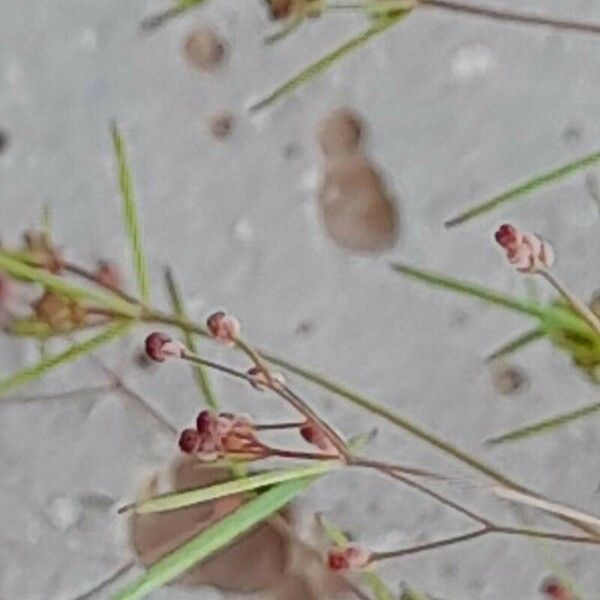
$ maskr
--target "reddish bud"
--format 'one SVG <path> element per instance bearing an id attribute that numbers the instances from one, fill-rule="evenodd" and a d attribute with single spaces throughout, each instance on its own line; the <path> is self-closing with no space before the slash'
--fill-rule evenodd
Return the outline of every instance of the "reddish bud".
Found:
<path id="1" fill-rule="evenodd" d="M 327 563 L 329 568 L 334 571 L 353 570 L 360 569 L 367 565 L 372 555 L 367 550 L 357 547 L 351 547 L 343 548 L 337 547 L 330 550 L 327 557 Z"/>
<path id="2" fill-rule="evenodd" d="M 510 224 L 504 224 L 495 232 L 495 238 L 499 245 L 505 249 L 507 258 L 511 264 L 515 266 L 519 271 L 529 273 L 535 273 L 543 269 L 551 267 L 554 261 L 554 254 L 550 245 L 543 241 L 537 236 L 533 234 L 520 231 Z"/>
<path id="3" fill-rule="evenodd" d="M 221 311 L 219 311 L 212 314 L 207 320 L 207 327 L 212 337 L 221 344 L 230 346 L 234 344 L 237 337 L 238 337 L 241 327 L 239 322 L 236 318 Z"/>
<path id="4" fill-rule="evenodd" d="M 262 368 L 256 366 L 249 369 L 247 372 L 250 384 L 256 389 L 263 392 L 269 385 L 269 381 L 266 374 Z M 279 373 L 268 373 L 271 379 L 271 383 L 276 383 L 280 385 L 285 385 L 285 379 L 283 375 Z"/>
<path id="5" fill-rule="evenodd" d="M 498 244 L 504 248 L 508 247 L 516 241 L 518 232 L 512 225 L 508 224 L 503 224 L 498 229 L 495 234 L 495 238 Z"/>
<path id="6" fill-rule="evenodd" d="M 208 410 L 204 410 L 199 413 L 197 417 L 196 422 L 197 431 L 202 434 L 210 433 L 216 423 L 216 416 Z"/>
<path id="7" fill-rule="evenodd" d="M 94 275 L 95 279 L 99 284 L 112 289 L 121 289 L 122 281 L 120 272 L 117 266 L 113 263 L 106 261 L 99 261 Z"/>
<path id="8" fill-rule="evenodd" d="M 300 427 L 299 432 L 306 442 L 317 447 L 325 453 L 339 454 L 338 450 L 334 444 L 318 425 L 308 420 L 305 424 Z"/>
<path id="9" fill-rule="evenodd" d="M 179 440 L 179 446 L 182 452 L 189 454 L 197 452 L 200 448 L 201 441 L 199 433 L 194 429 L 185 429 L 181 434 Z"/>
<path id="10" fill-rule="evenodd" d="M 573 596 L 566 586 L 562 584 L 559 580 L 553 577 L 548 577 L 542 584 L 540 591 L 544 594 L 551 600 L 575 600 Z"/>
<path id="11" fill-rule="evenodd" d="M 185 347 L 180 342 L 174 341 L 166 334 L 159 332 L 154 332 L 147 337 L 145 341 L 145 349 L 148 356 L 153 360 L 157 362 L 163 362 L 168 358 L 181 358 L 185 349 Z"/>

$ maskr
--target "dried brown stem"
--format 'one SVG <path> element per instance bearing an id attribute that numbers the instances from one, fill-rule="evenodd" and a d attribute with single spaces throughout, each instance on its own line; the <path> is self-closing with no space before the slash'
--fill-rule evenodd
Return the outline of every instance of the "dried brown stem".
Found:
<path id="1" fill-rule="evenodd" d="M 465 542 L 490 534 L 512 535 L 516 536 L 532 538 L 545 539 L 570 543 L 580 543 L 596 545 L 600 545 L 600 540 L 589 537 L 563 534 L 532 529 L 518 528 L 498 526 L 492 524 L 471 532 L 463 534 L 452 536 L 431 542 L 401 549 L 392 551 L 380 552 L 376 552 L 371 554 L 370 562 L 373 562 L 395 558 L 399 558 L 405 556 L 438 549 L 449 546 Z"/>

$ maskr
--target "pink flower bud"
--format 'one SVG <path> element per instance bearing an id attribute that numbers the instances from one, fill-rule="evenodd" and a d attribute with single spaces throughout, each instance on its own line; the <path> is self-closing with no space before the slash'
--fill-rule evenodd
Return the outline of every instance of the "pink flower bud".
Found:
<path id="1" fill-rule="evenodd" d="M 197 452 L 200 448 L 201 439 L 199 433 L 194 429 L 185 429 L 181 434 L 179 440 L 179 446 L 183 453 L 191 454 Z"/>
<path id="2" fill-rule="evenodd" d="M 197 431 L 201 434 L 209 434 L 213 432 L 216 428 L 217 417 L 210 410 L 204 410 L 199 413 L 197 417 L 196 422 Z"/>
<path id="3" fill-rule="evenodd" d="M 153 360 L 157 362 L 163 362 L 168 358 L 181 358 L 186 347 L 181 343 L 177 341 L 173 341 L 168 335 L 160 332 L 154 332 L 147 337 L 145 341 L 145 349 L 148 356 Z"/>
<path id="4" fill-rule="evenodd" d="M 252 386 L 259 391 L 263 391 L 269 387 L 269 382 L 264 370 L 256 366 L 251 368 L 246 372 L 249 377 L 249 381 Z M 280 373 L 270 373 L 271 381 L 280 385 L 285 385 L 285 377 Z"/>
<path id="5" fill-rule="evenodd" d="M 98 262 L 94 277 L 99 284 L 114 289 L 121 289 L 122 285 L 122 281 L 120 272 L 117 266 L 113 263 L 104 260 Z"/>
<path id="6" fill-rule="evenodd" d="M 327 453 L 338 454 L 338 450 L 329 438 L 318 425 L 308 420 L 305 424 L 300 427 L 299 432 L 306 442 L 317 447 L 322 451 Z"/>
<path id="7" fill-rule="evenodd" d="M 331 570 L 336 571 L 354 570 L 361 569 L 369 563 L 371 555 L 367 550 L 357 547 L 351 547 L 343 548 L 337 547 L 331 549 L 328 554 L 327 561 L 328 566 Z"/>
<path id="8" fill-rule="evenodd" d="M 239 322 L 236 318 L 221 311 L 212 314 L 207 320 L 207 327 L 212 337 L 218 342 L 224 345 L 230 346 L 234 345 L 235 341 L 239 334 L 241 327 Z"/>
<path id="9" fill-rule="evenodd" d="M 518 271 L 529 273 L 535 273 L 546 268 L 550 268 L 554 261 L 554 254 L 551 246 L 532 233 L 522 232 L 509 224 L 504 224 L 499 228 L 495 234 L 495 238 L 499 245 L 505 249 L 507 257 L 510 263 L 516 267 Z"/>
<path id="10" fill-rule="evenodd" d="M 571 592 L 557 579 L 553 577 L 548 577 L 542 584 L 540 591 L 544 594 L 551 600 L 575 600 Z"/>

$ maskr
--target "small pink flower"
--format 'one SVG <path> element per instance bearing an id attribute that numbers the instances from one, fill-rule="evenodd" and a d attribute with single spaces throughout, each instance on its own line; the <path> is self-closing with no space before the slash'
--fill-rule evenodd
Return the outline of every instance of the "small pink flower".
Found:
<path id="1" fill-rule="evenodd" d="M 542 584 L 540 591 L 544 594 L 551 600 L 575 600 L 572 594 L 565 585 L 564 585 L 557 579 L 553 577 L 548 577 Z"/>
<path id="2" fill-rule="evenodd" d="M 145 346 L 146 354 L 153 360 L 157 362 L 163 362 L 168 358 L 181 358 L 186 349 L 184 345 L 180 342 L 172 340 L 168 335 L 160 332 L 154 332 L 147 337 L 145 341 Z"/>
<path id="3" fill-rule="evenodd" d="M 231 346 L 235 344 L 235 341 L 239 334 L 241 327 L 239 322 L 234 316 L 228 315 L 221 311 L 219 311 L 212 314 L 207 320 L 207 327 L 212 337 L 218 342 L 224 345 Z"/>
<path id="4" fill-rule="evenodd" d="M 94 276 L 97 282 L 101 285 L 115 289 L 121 289 L 122 285 L 122 280 L 120 272 L 117 266 L 113 263 L 102 260 L 98 261 Z"/>
<path id="5" fill-rule="evenodd" d="M 329 568 L 334 571 L 357 570 L 362 568 L 368 564 L 371 558 L 371 553 L 362 548 L 352 546 L 345 548 L 337 547 L 330 550 L 327 557 L 327 563 Z"/>
<path id="6" fill-rule="evenodd" d="M 306 442 L 315 446 L 325 453 L 338 455 L 339 454 L 338 450 L 333 443 L 317 424 L 310 421 L 308 421 L 303 425 L 301 426 L 299 432 Z"/>
<path id="7" fill-rule="evenodd" d="M 510 263 L 516 267 L 519 271 L 527 273 L 535 273 L 546 268 L 550 268 L 554 261 L 554 254 L 550 245 L 542 240 L 534 234 L 520 231 L 510 224 L 504 224 L 495 232 L 495 238 L 499 245 L 505 249 L 507 257 Z"/>

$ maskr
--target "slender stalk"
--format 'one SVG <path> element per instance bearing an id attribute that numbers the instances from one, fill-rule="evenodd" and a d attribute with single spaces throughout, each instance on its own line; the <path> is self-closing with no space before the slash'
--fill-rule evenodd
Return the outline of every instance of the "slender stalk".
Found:
<path id="1" fill-rule="evenodd" d="M 437 549 L 465 542 L 482 536 L 490 533 L 494 530 L 488 527 L 485 527 L 468 533 L 449 537 L 432 542 L 418 545 L 398 550 L 383 552 L 376 552 L 371 555 L 371 562 L 385 560 Z"/>
<path id="2" fill-rule="evenodd" d="M 592 33 L 596 34 L 600 33 L 600 24 L 543 16 L 530 13 L 518 12 L 512 12 L 500 9 L 490 8 L 459 2 L 452 0 L 420 0 L 420 5 L 424 7 L 429 7 L 460 14 L 467 14 L 478 17 L 504 22 L 528 25 L 549 27 L 562 30 Z"/>
<path id="3" fill-rule="evenodd" d="M 490 534 L 498 534 L 519 536 L 523 537 L 547 539 L 557 541 L 573 543 L 580 543 L 596 545 L 600 545 L 600 540 L 583 536 L 576 536 L 530 529 L 507 527 L 490 525 L 468 533 L 453 536 L 427 543 L 397 550 L 382 552 L 376 552 L 371 554 L 370 562 L 386 560 L 438 549 L 462 543 Z"/>
<path id="4" fill-rule="evenodd" d="M 377 469 L 383 474 L 395 479 L 416 490 L 430 497 L 444 505 L 462 514 L 472 520 L 486 527 L 490 526 L 491 522 L 486 518 L 478 514 L 448 498 L 442 495 L 421 483 L 415 481 L 402 475 L 396 471 L 383 468 Z"/>
<path id="5" fill-rule="evenodd" d="M 274 423 L 258 424 L 254 424 L 254 429 L 258 431 L 280 430 L 287 429 L 296 429 L 304 425 L 304 422 L 284 422 L 282 423 Z"/>
<path id="6" fill-rule="evenodd" d="M 500 486 L 495 486 L 493 489 L 494 494 L 499 497 L 507 500 L 534 507 L 551 514 L 558 515 L 578 520 L 580 522 L 587 523 L 595 527 L 600 528 L 600 518 L 566 506 L 538 497 L 536 497 Z"/>

